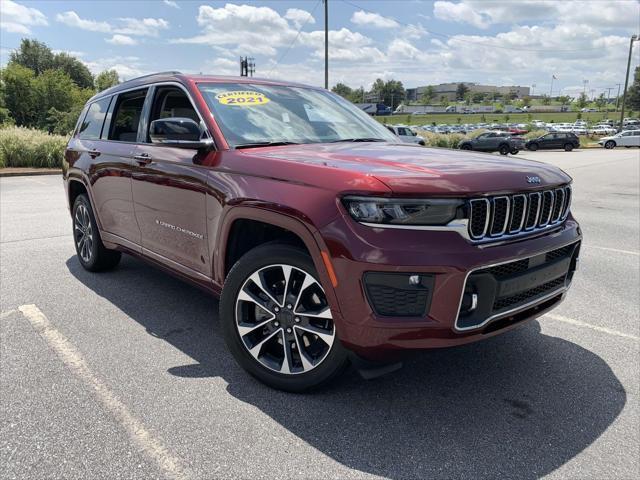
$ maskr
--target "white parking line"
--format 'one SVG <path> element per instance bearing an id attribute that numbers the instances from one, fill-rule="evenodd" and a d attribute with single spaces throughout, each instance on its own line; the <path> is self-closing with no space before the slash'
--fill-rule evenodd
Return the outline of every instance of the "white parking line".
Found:
<path id="1" fill-rule="evenodd" d="M 17 310 L 13 309 L 11 310 L 10 310 L 0 313 L 0 319 L 3 319 L 7 317 L 13 315 L 11 314 L 17 313 Z"/>
<path id="2" fill-rule="evenodd" d="M 640 252 L 634 251 L 617 249 L 608 247 L 603 247 L 591 245 L 586 244 L 588 245 L 584 245 L 588 248 L 593 248 L 602 250 L 631 255 L 640 256 Z"/>
<path id="3" fill-rule="evenodd" d="M 587 328 L 604 333 L 611 335 L 629 339 L 637 341 L 640 341 L 640 337 L 635 335 L 626 333 L 600 326 L 594 325 L 581 321 L 559 315 L 553 314 L 545 314 L 544 317 L 570 324 L 576 326 Z"/>
<path id="4" fill-rule="evenodd" d="M 23 305 L 18 308 L 34 328 L 73 373 L 89 387 L 93 389 L 101 403 L 108 409 L 125 429 L 133 442 L 139 446 L 148 456 L 155 460 L 161 470 L 171 478 L 181 480 L 190 477 L 178 458 L 172 455 L 160 439 L 156 437 L 144 426 L 142 422 L 131 414 L 124 403 L 108 388 L 106 384 L 93 373 L 79 351 L 75 347 L 65 336 L 54 327 L 36 305 Z"/>

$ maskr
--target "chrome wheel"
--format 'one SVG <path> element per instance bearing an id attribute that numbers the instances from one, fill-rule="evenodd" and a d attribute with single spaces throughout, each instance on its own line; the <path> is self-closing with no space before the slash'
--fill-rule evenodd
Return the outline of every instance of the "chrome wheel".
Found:
<path id="1" fill-rule="evenodd" d="M 251 356 L 266 368 L 284 374 L 290 375 L 308 372 L 322 363 L 332 348 L 335 338 L 335 328 L 329 306 L 323 288 L 313 276 L 299 268 L 289 265 L 277 264 L 264 267 L 256 271 L 247 278 L 237 294 L 235 308 L 235 324 L 242 343 Z"/>
<path id="2" fill-rule="evenodd" d="M 78 254 L 85 263 L 88 263 L 91 259 L 93 248 L 93 234 L 89 211 L 86 206 L 81 203 L 77 206 L 74 218 L 74 236 Z"/>

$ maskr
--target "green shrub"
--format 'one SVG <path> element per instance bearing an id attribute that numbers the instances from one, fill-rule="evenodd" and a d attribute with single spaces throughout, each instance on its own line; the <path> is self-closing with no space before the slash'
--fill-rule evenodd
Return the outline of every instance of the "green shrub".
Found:
<path id="1" fill-rule="evenodd" d="M 539 129 L 541 130 L 532 130 L 525 134 L 524 137 L 527 140 L 537 138 L 547 133 L 547 130 Z"/>
<path id="2" fill-rule="evenodd" d="M 9 167 L 61 168 L 64 151 L 68 138 L 60 135 L 51 135 L 39 130 L 21 127 L 0 128 L 0 168 Z"/>

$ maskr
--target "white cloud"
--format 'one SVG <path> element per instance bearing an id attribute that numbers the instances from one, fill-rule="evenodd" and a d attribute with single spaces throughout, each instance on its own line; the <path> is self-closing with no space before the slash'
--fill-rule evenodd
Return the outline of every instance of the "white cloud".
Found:
<path id="1" fill-rule="evenodd" d="M 400 25 L 393 19 L 384 17 L 376 13 L 371 13 L 361 10 L 353 13 L 351 18 L 351 22 L 357 25 L 368 26 L 379 28 L 396 28 Z"/>
<path id="2" fill-rule="evenodd" d="M 56 15 L 56 20 L 59 22 L 71 27 L 79 28 L 84 30 L 100 32 L 106 33 L 111 31 L 111 26 L 109 23 L 105 22 L 83 19 L 74 11 L 67 11 Z"/>
<path id="3" fill-rule="evenodd" d="M 147 69 L 143 68 L 140 62 L 140 58 L 135 56 L 115 56 L 117 57 L 102 58 L 91 61 L 86 61 L 85 63 L 92 73 L 97 74 L 105 70 L 109 70 L 113 69 L 117 71 L 121 80 L 125 80 L 137 77 L 150 72 Z"/>
<path id="4" fill-rule="evenodd" d="M 520 0 L 516 2 L 508 2 L 497 0 L 462 0 L 457 2 L 447 1 L 435 1 L 434 6 L 434 16 L 441 20 L 470 24 L 478 28 L 486 28 L 491 25 L 500 24 L 511 24 L 539 22 L 547 23 L 551 21 L 558 23 L 589 25 L 601 28 L 620 28 L 624 27 L 637 28 L 640 16 L 640 7 L 637 0 L 619 0 L 597 1 L 564 0 L 555 2 L 544 0 Z"/>
<path id="5" fill-rule="evenodd" d="M 421 51 L 409 42 L 405 40 L 397 38 L 392 41 L 389 45 L 387 50 L 387 54 L 390 60 L 399 59 L 406 59 L 411 60 L 418 59 L 421 55 Z"/>
<path id="6" fill-rule="evenodd" d="M 358 32 L 354 32 L 346 28 L 342 28 L 341 30 L 329 30 L 329 57 L 331 61 L 346 61 L 362 63 L 377 61 L 383 61 L 384 55 L 377 47 L 373 46 L 373 42 L 370 38 L 365 36 Z M 301 41 L 304 45 L 312 46 L 315 50 L 313 55 L 318 58 L 324 58 L 324 31 L 319 30 L 307 33 L 303 32 L 300 37 Z"/>
<path id="7" fill-rule="evenodd" d="M 294 8 L 289 8 L 286 12 L 284 18 L 292 22 L 296 29 L 300 28 L 301 26 L 307 24 L 307 25 L 316 23 L 315 19 L 310 13 L 305 10 Z"/>
<path id="8" fill-rule="evenodd" d="M 169 28 L 169 22 L 161 18 L 145 18 L 141 19 L 131 18 L 120 18 L 121 25 L 113 30 L 116 33 L 127 35 L 149 36 L 154 37 L 159 36 L 161 30 L 165 30 Z"/>
<path id="9" fill-rule="evenodd" d="M 107 39 L 105 39 L 106 42 L 115 45 L 136 45 L 137 41 L 131 37 L 129 36 L 118 34 L 114 34 L 111 38 Z"/>
<path id="10" fill-rule="evenodd" d="M 171 0 L 163 0 L 163 3 L 168 6 L 176 9 L 180 9 L 180 7 L 175 1 Z"/>
<path id="11" fill-rule="evenodd" d="M 0 10 L 2 13 L 0 20 L 0 29 L 4 30 L 11 33 L 30 34 L 31 30 L 30 27 L 37 26 L 44 26 L 48 25 L 46 17 L 42 12 L 35 8 L 28 7 L 11 0 L 0 0 Z"/>
<path id="12" fill-rule="evenodd" d="M 117 19 L 117 23 L 113 24 L 105 21 L 100 21 L 85 19 L 81 18 L 75 11 L 68 11 L 56 15 L 56 20 L 68 26 L 85 30 L 106 33 L 112 33 L 124 35 L 145 36 L 157 37 L 161 31 L 169 28 L 169 22 L 161 18 L 146 18 L 140 19 L 127 17 Z"/>

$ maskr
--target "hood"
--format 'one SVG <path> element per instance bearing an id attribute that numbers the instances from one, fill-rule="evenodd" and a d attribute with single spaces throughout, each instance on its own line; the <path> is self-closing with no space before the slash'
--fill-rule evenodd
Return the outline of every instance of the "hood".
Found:
<path id="1" fill-rule="evenodd" d="M 369 142 L 371 143 L 358 143 L 313 144 L 258 148 L 244 151 L 255 157 L 270 158 L 304 164 L 326 167 L 351 172 L 355 175 L 373 176 L 397 194 L 408 194 L 425 193 L 445 195 L 512 192 L 539 189 L 546 186 L 553 186 L 569 182 L 572 178 L 555 166 L 518 157 L 487 154 L 457 150 L 426 148 L 417 145 Z M 539 177 L 540 183 L 533 184 L 527 183 L 527 177 Z"/>

